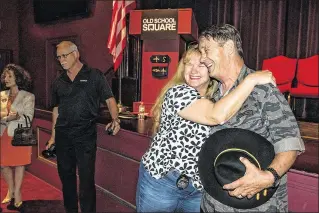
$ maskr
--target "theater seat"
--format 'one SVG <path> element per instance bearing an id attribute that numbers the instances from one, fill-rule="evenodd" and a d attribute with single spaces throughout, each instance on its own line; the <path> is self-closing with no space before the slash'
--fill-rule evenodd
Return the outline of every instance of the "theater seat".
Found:
<path id="1" fill-rule="evenodd" d="M 291 95 L 295 97 L 314 98 L 319 98 L 319 79 L 318 62 L 319 58 L 318 55 L 314 55 L 314 56 L 298 60 L 297 75 L 297 87 L 291 89 Z"/>
<path id="2" fill-rule="evenodd" d="M 296 98 L 294 97 L 302 97 L 303 99 L 302 115 L 301 116 L 302 119 L 306 119 L 307 117 L 306 103 L 307 104 L 306 98 L 319 98 L 319 83 L 318 62 L 319 58 L 318 55 L 314 55 L 314 56 L 298 60 L 297 73 L 297 87 L 291 89 L 291 97 L 294 99 L 292 107 L 295 112 L 296 108 Z"/>
<path id="3" fill-rule="evenodd" d="M 272 72 L 276 79 L 277 86 L 282 93 L 289 92 L 290 92 L 292 82 L 294 78 L 296 69 L 297 59 L 289 58 L 285 56 L 280 55 L 272 58 L 263 60 L 263 61 L 262 69 L 264 70 L 268 69 Z"/>

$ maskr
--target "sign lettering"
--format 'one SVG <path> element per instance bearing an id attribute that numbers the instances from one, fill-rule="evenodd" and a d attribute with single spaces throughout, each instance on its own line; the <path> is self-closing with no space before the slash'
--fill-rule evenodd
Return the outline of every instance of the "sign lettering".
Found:
<path id="1" fill-rule="evenodd" d="M 146 10 L 142 12 L 142 24 L 141 22 L 142 28 L 141 37 L 143 40 L 146 39 L 176 39 L 177 32 L 178 14 L 178 10 L 176 9 L 164 9 L 160 10 Z"/>
<path id="2" fill-rule="evenodd" d="M 169 63 L 170 61 L 170 57 L 167 55 L 152 55 L 150 58 L 151 63 Z"/>
<path id="3" fill-rule="evenodd" d="M 168 67 L 161 67 L 156 66 L 152 67 L 152 76 L 156 78 L 163 79 L 168 77 Z"/>

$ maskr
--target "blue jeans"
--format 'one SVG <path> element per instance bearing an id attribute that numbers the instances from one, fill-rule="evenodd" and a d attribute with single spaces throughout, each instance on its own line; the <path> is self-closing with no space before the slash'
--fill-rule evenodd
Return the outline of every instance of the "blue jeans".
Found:
<path id="1" fill-rule="evenodd" d="M 149 173 L 144 167 L 142 161 L 140 164 L 138 181 L 136 195 L 136 202 L 137 212 L 200 212 L 200 205 L 202 194 L 198 189 L 194 188 L 190 180 L 188 187 L 182 190 L 178 189 L 176 185 L 176 181 L 180 174 L 177 170 L 173 170 L 169 171 L 165 177 L 158 179 L 153 178 Z"/>

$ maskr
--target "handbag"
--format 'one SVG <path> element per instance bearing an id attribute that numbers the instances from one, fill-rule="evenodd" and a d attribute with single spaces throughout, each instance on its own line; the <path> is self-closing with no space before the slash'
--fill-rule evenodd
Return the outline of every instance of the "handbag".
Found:
<path id="1" fill-rule="evenodd" d="M 32 146 L 37 145 L 37 140 L 34 133 L 33 134 L 33 130 L 31 126 L 31 121 L 29 117 L 30 116 L 23 115 L 25 119 L 26 123 L 26 127 L 23 127 L 22 124 L 18 124 L 18 127 L 14 130 L 14 134 L 11 144 L 12 142 L 12 146 Z"/>

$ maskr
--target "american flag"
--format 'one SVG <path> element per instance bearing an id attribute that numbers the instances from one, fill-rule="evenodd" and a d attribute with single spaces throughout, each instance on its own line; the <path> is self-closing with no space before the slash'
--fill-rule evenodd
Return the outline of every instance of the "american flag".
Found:
<path id="1" fill-rule="evenodd" d="M 123 50 L 125 49 L 126 45 L 127 32 L 126 29 L 126 15 L 130 10 L 135 9 L 136 5 L 135 0 L 134 1 L 122 0 L 114 0 L 113 3 L 113 11 L 112 15 L 111 28 L 108 40 L 107 47 L 108 47 L 110 52 L 113 56 L 114 70 L 116 71 L 119 67 L 122 61 L 123 57 Z"/>

